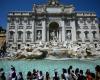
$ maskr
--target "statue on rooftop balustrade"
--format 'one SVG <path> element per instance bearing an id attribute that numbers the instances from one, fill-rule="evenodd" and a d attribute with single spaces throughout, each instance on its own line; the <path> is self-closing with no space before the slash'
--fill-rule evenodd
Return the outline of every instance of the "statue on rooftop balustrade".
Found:
<path id="1" fill-rule="evenodd" d="M 49 0 L 48 3 L 50 5 L 55 5 L 53 6 L 57 5 L 55 6 L 59 5 L 59 4 L 58 0 Z"/>

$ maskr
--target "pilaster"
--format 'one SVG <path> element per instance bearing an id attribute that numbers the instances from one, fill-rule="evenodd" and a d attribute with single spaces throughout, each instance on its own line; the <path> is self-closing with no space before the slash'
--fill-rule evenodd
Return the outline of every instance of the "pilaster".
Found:
<path id="1" fill-rule="evenodd" d="M 72 40 L 73 42 L 76 41 L 76 32 L 75 21 L 73 20 L 71 21 L 72 33 Z"/>

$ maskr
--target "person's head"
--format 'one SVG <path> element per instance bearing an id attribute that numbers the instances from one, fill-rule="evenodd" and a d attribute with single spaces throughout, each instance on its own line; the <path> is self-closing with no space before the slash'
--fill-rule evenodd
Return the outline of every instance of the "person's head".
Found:
<path id="1" fill-rule="evenodd" d="M 67 70 L 63 68 L 62 71 L 63 73 L 67 73 Z"/>
<path id="2" fill-rule="evenodd" d="M 40 71 L 40 75 L 43 75 L 42 71 Z"/>
<path id="3" fill-rule="evenodd" d="M 79 73 L 79 68 L 76 68 L 75 73 L 75 74 Z"/>
<path id="4" fill-rule="evenodd" d="M 49 72 L 46 72 L 47 77 L 49 74 Z"/>
<path id="5" fill-rule="evenodd" d="M 83 75 L 83 70 L 80 70 L 80 74 Z"/>
<path id="6" fill-rule="evenodd" d="M 0 68 L 0 72 L 4 70 L 3 68 Z"/>
<path id="7" fill-rule="evenodd" d="M 100 65 L 98 65 L 95 67 L 95 71 L 100 72 Z"/>
<path id="8" fill-rule="evenodd" d="M 11 67 L 11 70 L 14 71 L 15 71 L 15 68 Z"/>
<path id="9" fill-rule="evenodd" d="M 31 72 L 29 71 L 28 70 L 27 76 L 31 76 Z"/>
<path id="10" fill-rule="evenodd" d="M 69 69 L 72 69 L 73 68 L 71 64 L 69 67 Z"/>
<path id="11" fill-rule="evenodd" d="M 36 71 L 37 70 L 33 69 L 33 73 L 36 73 Z"/>
<path id="12" fill-rule="evenodd" d="M 20 73 L 19 71 L 19 75 L 22 76 L 23 76 L 21 71 Z"/>
<path id="13" fill-rule="evenodd" d="M 86 75 L 90 75 L 90 69 L 87 69 L 86 71 Z"/>
<path id="14" fill-rule="evenodd" d="M 11 64 L 11 68 L 15 69 L 16 68 L 12 65 Z"/>

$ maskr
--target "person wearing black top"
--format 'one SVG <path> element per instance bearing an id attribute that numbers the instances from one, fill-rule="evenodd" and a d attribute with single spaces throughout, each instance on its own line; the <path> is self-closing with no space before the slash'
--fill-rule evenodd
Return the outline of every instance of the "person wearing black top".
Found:
<path id="1" fill-rule="evenodd" d="M 86 80 L 86 78 L 83 74 L 83 70 L 80 70 L 80 74 L 79 75 L 78 80 Z"/>
<path id="2" fill-rule="evenodd" d="M 54 74 L 53 80 L 60 80 L 60 79 L 57 72 L 55 72 L 55 76 Z"/>

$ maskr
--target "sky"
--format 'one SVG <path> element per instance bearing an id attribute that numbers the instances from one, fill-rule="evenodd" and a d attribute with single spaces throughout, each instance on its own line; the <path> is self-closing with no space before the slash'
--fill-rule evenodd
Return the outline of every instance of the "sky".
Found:
<path id="1" fill-rule="evenodd" d="M 45 4 L 49 1 L 47 0 L 0 0 L 0 26 L 1 26 L 6 29 L 7 23 L 7 15 L 9 11 L 31 11 L 32 9 L 32 5 L 35 4 Z M 73 4 L 75 6 L 75 10 L 78 11 L 91 11 L 96 12 L 97 16 L 100 17 L 100 0 L 59 0 L 60 3 L 65 5 L 68 4 Z"/>

